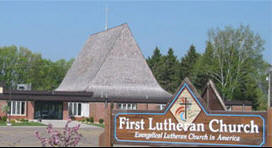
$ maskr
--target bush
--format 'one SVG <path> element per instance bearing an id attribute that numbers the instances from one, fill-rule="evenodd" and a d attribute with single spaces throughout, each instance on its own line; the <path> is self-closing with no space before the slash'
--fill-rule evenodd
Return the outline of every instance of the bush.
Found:
<path id="1" fill-rule="evenodd" d="M 15 124 L 16 122 L 16 120 L 11 120 L 10 122 L 11 124 Z"/>
<path id="2" fill-rule="evenodd" d="M 103 119 L 99 119 L 99 123 L 102 124 L 104 123 L 104 120 Z"/>
<path id="3" fill-rule="evenodd" d="M 86 122 L 87 120 L 87 118 L 84 118 L 80 121 L 82 122 Z"/>
<path id="4" fill-rule="evenodd" d="M 93 123 L 94 123 L 94 118 L 92 117 L 90 117 L 90 122 Z"/>
<path id="5" fill-rule="evenodd" d="M 51 124 L 49 124 L 47 130 L 48 136 L 43 138 L 44 137 L 41 137 L 39 132 L 37 131 L 35 131 L 35 136 L 38 138 L 42 145 L 44 147 L 48 146 L 53 147 L 76 147 L 79 143 L 82 137 L 82 135 L 78 133 L 80 126 L 81 125 L 78 125 L 74 127 L 70 127 L 68 126 L 72 121 L 73 120 L 69 120 L 66 124 L 66 125 L 63 131 L 62 132 L 55 130 Z"/>
<path id="6" fill-rule="evenodd" d="M 70 116 L 71 120 L 73 120 L 74 122 L 75 119 L 76 118 L 72 116 L 71 118 Z"/>
<path id="7" fill-rule="evenodd" d="M 4 117 L 1 117 L 1 120 L 5 122 L 7 121 L 7 117 L 6 116 L 2 116 Z"/>
<path id="8" fill-rule="evenodd" d="M 94 119 L 95 118 L 91 117 L 86 120 L 89 122 L 94 123 Z"/>
<path id="9" fill-rule="evenodd" d="M 26 119 L 21 119 L 18 121 L 26 123 L 27 122 L 29 121 Z"/>

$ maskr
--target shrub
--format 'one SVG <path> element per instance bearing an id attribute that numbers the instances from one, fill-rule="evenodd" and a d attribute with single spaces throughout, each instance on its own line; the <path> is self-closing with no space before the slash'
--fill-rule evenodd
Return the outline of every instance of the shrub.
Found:
<path id="1" fill-rule="evenodd" d="M 82 122 L 86 122 L 87 120 L 87 118 L 84 118 L 80 121 Z"/>
<path id="2" fill-rule="evenodd" d="M 74 121 L 75 119 L 76 118 L 72 116 L 72 117 L 69 118 Z"/>
<path id="3" fill-rule="evenodd" d="M 16 122 L 16 120 L 11 120 L 10 122 L 11 124 L 15 124 Z"/>
<path id="4" fill-rule="evenodd" d="M 47 133 L 49 134 L 47 138 L 43 138 L 41 137 L 39 132 L 37 131 L 35 131 L 35 135 L 40 141 L 43 147 L 47 146 L 47 145 L 51 147 L 76 147 L 82 137 L 82 135 L 78 133 L 80 126 L 81 125 L 78 125 L 74 127 L 69 127 L 69 123 L 73 122 L 70 119 L 66 124 L 66 125 L 62 133 L 56 130 L 54 130 L 52 124 L 49 124 L 47 128 Z"/>
<path id="5" fill-rule="evenodd" d="M 5 122 L 7 121 L 7 116 L 3 116 L 2 118 L 1 116 L 1 120 Z"/>
<path id="6" fill-rule="evenodd" d="M 102 124 L 104 123 L 104 120 L 103 119 L 99 119 L 99 123 Z"/>
<path id="7" fill-rule="evenodd" d="M 92 117 L 90 117 L 90 122 L 93 123 L 94 123 L 94 118 Z"/>
<path id="8" fill-rule="evenodd" d="M 94 119 L 95 118 L 91 117 L 87 119 L 87 123 L 88 122 L 94 123 Z"/>
<path id="9" fill-rule="evenodd" d="M 29 121 L 26 119 L 21 119 L 18 121 L 26 123 L 27 122 Z"/>
<path id="10" fill-rule="evenodd" d="M 5 115 L 7 116 L 10 111 L 10 107 L 7 105 L 3 105 L 1 109 L 3 113 L 7 114 Z"/>

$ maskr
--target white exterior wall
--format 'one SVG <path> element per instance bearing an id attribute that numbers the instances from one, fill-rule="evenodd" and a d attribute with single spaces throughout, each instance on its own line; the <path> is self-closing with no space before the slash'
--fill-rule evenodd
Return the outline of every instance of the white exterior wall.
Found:
<path id="1" fill-rule="evenodd" d="M 89 117 L 89 113 L 90 115 L 89 110 L 90 112 L 89 107 L 90 107 L 89 103 L 82 103 L 82 115 L 81 113 L 82 117 Z"/>

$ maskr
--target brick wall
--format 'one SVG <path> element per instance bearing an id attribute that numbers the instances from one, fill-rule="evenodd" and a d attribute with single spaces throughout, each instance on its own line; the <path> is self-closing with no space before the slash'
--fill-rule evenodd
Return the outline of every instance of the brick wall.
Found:
<path id="1" fill-rule="evenodd" d="M 68 120 L 70 118 L 69 115 L 68 106 L 68 102 L 63 102 L 63 120 Z"/>
<path id="2" fill-rule="evenodd" d="M 233 105 L 232 107 L 231 105 L 231 110 L 234 111 L 243 111 L 247 112 L 252 111 L 252 106 L 245 106 L 237 105 Z"/>
<path id="3" fill-rule="evenodd" d="M 28 101 L 27 104 L 26 108 L 27 116 L 26 118 L 30 120 L 34 119 L 34 101 Z"/>
<path id="4" fill-rule="evenodd" d="M 34 119 L 34 106 L 33 102 L 26 102 L 26 115 L 24 116 L 15 116 L 13 115 L 8 117 L 11 119 L 27 119 L 29 120 Z M 7 101 L 5 100 L 0 100 L 0 116 L 6 116 L 6 114 L 2 112 L 2 107 L 5 105 L 7 105 Z"/>
<path id="5" fill-rule="evenodd" d="M 148 106 L 149 108 L 148 104 L 137 104 L 137 110 L 148 110 Z"/>
<path id="6" fill-rule="evenodd" d="M 160 105 L 158 104 L 148 104 L 148 110 L 158 110 L 156 111 L 160 110 Z"/>
<path id="7" fill-rule="evenodd" d="M 270 95 L 270 99 L 271 103 L 270 101 L 271 105 L 269 106 L 272 106 L 272 75 L 271 73 L 271 77 L 270 84 L 271 82 L 270 87 L 271 85 L 270 92 L 271 92 Z"/>
<path id="8" fill-rule="evenodd" d="M 104 119 L 105 111 L 105 104 L 103 103 L 90 103 L 90 116 L 88 117 L 93 117 L 95 122 L 98 122 L 100 118 L 101 119 L 106 120 Z M 137 104 L 137 110 L 160 110 L 160 105 L 158 104 Z M 113 105 L 113 110 L 118 110 L 118 104 L 116 103 L 114 104 Z M 80 120 L 80 118 L 79 118 L 75 120 Z"/>
<path id="9" fill-rule="evenodd" d="M 244 106 L 244 111 L 252 111 L 252 106 Z"/>
<path id="10" fill-rule="evenodd" d="M 239 106 L 233 105 L 231 108 L 232 111 L 242 111 L 242 106 Z"/>
<path id="11" fill-rule="evenodd" d="M 90 117 L 93 117 L 95 122 L 98 122 L 99 120 L 100 119 L 104 119 L 105 109 L 105 104 L 103 103 L 90 103 Z"/>
<path id="12" fill-rule="evenodd" d="M 6 116 L 5 113 L 2 112 L 2 107 L 6 105 L 8 103 L 4 100 L 0 100 L 0 116 Z"/>

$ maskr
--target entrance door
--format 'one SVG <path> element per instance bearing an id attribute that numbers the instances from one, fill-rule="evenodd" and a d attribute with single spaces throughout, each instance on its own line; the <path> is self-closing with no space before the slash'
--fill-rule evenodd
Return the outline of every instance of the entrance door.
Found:
<path id="1" fill-rule="evenodd" d="M 63 102 L 47 101 L 39 101 L 35 102 L 35 114 L 34 118 L 37 119 L 41 118 L 42 119 L 57 119 L 62 120 L 63 118 Z"/>

